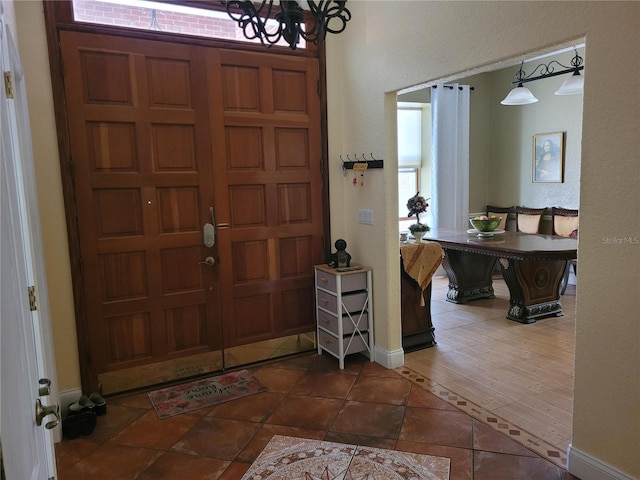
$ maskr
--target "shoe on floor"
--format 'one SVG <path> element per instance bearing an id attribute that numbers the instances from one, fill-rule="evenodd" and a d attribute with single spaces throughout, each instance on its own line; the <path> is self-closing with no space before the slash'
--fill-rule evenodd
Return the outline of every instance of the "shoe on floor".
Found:
<path id="1" fill-rule="evenodd" d="M 86 436 L 91 434 L 94 430 L 96 426 L 97 422 L 97 416 L 95 412 L 91 411 L 81 412 L 82 421 L 80 425 L 82 434 Z"/>
<path id="2" fill-rule="evenodd" d="M 89 397 L 89 401 L 95 405 L 95 413 L 99 416 L 105 415 L 107 410 L 106 400 L 103 397 L 96 393 L 92 393 Z"/>
<path id="3" fill-rule="evenodd" d="M 96 405 L 85 395 L 82 395 L 77 402 L 73 403 L 68 406 L 69 415 L 73 415 L 88 411 L 94 411 Z"/>
<path id="4" fill-rule="evenodd" d="M 68 415 L 62 422 L 62 429 L 64 437 L 68 439 L 74 439 L 86 435 L 90 435 L 96 427 L 96 413 L 92 411 L 85 411 L 79 413 Z"/>

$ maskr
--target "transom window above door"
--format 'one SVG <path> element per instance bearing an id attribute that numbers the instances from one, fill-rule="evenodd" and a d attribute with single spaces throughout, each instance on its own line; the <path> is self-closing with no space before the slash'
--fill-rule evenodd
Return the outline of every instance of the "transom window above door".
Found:
<path id="1" fill-rule="evenodd" d="M 80 22 L 121 27 L 135 29 L 158 31 L 189 36 L 194 36 L 238 41 L 250 43 L 260 43 L 259 39 L 249 40 L 244 36 L 242 31 L 224 10 L 208 9 L 149 0 L 72 0 L 74 20 Z M 272 25 L 275 32 L 279 25 L 276 20 L 267 21 L 267 26 Z M 301 49 L 306 48 L 306 41 L 301 37 L 297 47 Z M 283 38 L 277 45 L 288 46 L 287 42 Z"/>

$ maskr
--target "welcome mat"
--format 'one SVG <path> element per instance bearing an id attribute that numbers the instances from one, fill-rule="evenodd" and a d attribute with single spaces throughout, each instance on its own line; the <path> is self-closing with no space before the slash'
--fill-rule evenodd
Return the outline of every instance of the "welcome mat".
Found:
<path id="1" fill-rule="evenodd" d="M 266 391 L 266 387 L 259 382 L 248 370 L 242 370 L 217 376 L 148 392 L 148 396 L 160 419 L 166 418 L 191 411 Z"/>
<path id="2" fill-rule="evenodd" d="M 450 476 L 450 462 L 449 458 L 368 447 L 284 436 L 274 435 L 241 480 L 268 479 L 299 479 L 340 480 L 349 479 L 448 480 Z"/>

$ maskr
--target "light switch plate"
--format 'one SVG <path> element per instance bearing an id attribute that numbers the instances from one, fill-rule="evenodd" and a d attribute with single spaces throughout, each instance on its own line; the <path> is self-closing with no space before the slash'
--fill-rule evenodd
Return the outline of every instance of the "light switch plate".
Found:
<path id="1" fill-rule="evenodd" d="M 361 224 L 365 224 L 372 225 L 373 223 L 373 211 L 371 210 L 366 210 L 360 209 L 359 212 L 359 223 Z"/>

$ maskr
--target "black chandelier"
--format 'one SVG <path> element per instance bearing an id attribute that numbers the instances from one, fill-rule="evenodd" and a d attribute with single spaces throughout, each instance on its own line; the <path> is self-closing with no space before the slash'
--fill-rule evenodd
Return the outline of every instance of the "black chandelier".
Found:
<path id="1" fill-rule="evenodd" d="M 523 69 L 524 61 L 516 73 L 516 79 L 512 83 L 515 87 L 501 103 L 505 105 L 523 105 L 537 102 L 539 100 L 525 87 L 523 87 L 523 83 L 570 73 L 572 74 L 555 93 L 557 95 L 570 95 L 581 94 L 583 91 L 584 77 L 580 75 L 580 71 L 584 70 L 583 59 L 578 53 L 576 48 L 575 55 L 571 61 L 571 66 L 564 65 L 556 60 L 553 60 L 546 64 L 539 64 L 532 72 L 527 75 Z M 559 66 L 563 70 L 556 70 Z"/>
<path id="2" fill-rule="evenodd" d="M 295 50 L 301 38 L 308 42 L 318 44 L 324 41 L 327 33 L 337 34 L 344 31 L 347 23 L 351 18 L 351 13 L 345 6 L 346 0 L 297 1 L 293 0 L 280 0 L 279 8 L 274 6 L 274 0 L 264 0 L 260 2 L 237 0 L 220 1 L 226 8 L 228 14 L 238 25 L 242 30 L 245 37 L 249 40 L 259 39 L 262 44 L 269 47 L 283 39 L 289 44 L 290 48 Z M 307 4 L 314 22 L 309 30 L 305 28 L 305 15 L 302 6 Z"/>

